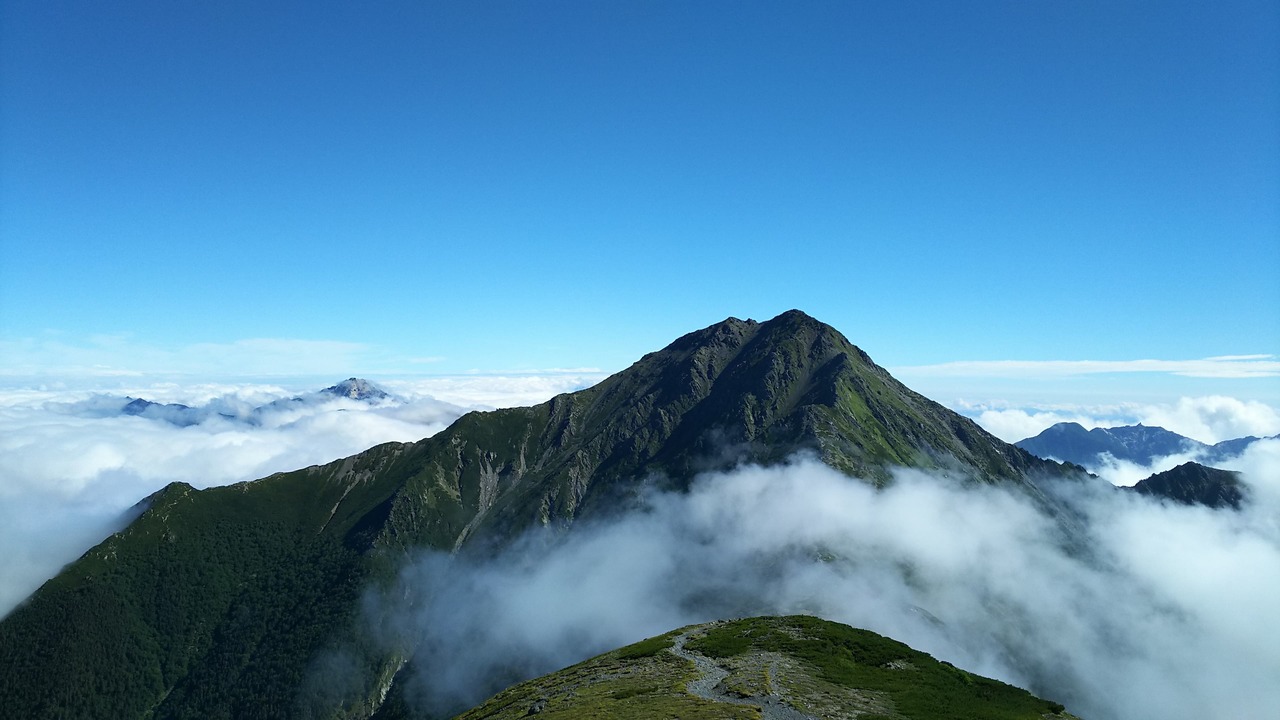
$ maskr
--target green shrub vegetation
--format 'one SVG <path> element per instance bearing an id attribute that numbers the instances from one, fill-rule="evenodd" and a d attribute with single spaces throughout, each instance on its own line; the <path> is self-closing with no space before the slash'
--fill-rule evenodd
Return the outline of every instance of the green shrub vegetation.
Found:
<path id="1" fill-rule="evenodd" d="M 667 635 L 650 638 L 628 646 L 616 651 L 616 657 L 620 660 L 628 660 L 649 657 L 672 646 L 672 639 Z"/>
<path id="2" fill-rule="evenodd" d="M 779 652 L 801 659 L 816 669 L 822 679 L 842 687 L 880 693 L 889 699 L 898 717 L 925 720 L 1024 720 L 1062 713 L 1062 705 L 1044 700 L 1014 686 L 966 672 L 899 642 L 867 631 L 806 616 L 783 618 L 756 618 L 732 622 L 713 628 L 701 638 L 688 642 L 688 647 L 711 657 L 728 658 L 752 651 Z"/>

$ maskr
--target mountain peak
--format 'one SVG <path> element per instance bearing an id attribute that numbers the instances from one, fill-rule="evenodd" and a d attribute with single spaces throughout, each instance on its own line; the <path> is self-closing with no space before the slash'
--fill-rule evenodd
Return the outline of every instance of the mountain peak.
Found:
<path id="1" fill-rule="evenodd" d="M 1105 428 L 1097 427 L 1087 431 L 1077 423 L 1063 422 L 1054 425 L 1039 434 L 1015 443 L 1019 447 L 1043 458 L 1053 458 L 1096 469 L 1103 464 L 1103 455 L 1109 455 L 1115 459 L 1150 465 L 1156 458 L 1182 453 L 1207 450 L 1208 446 L 1157 426 L 1150 426 L 1139 424 Z"/>
<path id="2" fill-rule="evenodd" d="M 1245 497 L 1245 491 L 1239 473 L 1205 466 L 1195 462 L 1187 462 L 1170 470 L 1152 475 L 1133 486 L 1133 490 L 1140 494 L 1163 498 L 1187 505 L 1199 504 L 1212 508 L 1230 508 L 1239 509 Z"/>
<path id="3" fill-rule="evenodd" d="M 769 323 L 788 324 L 813 324 L 826 326 L 827 325 L 804 312 L 797 309 L 790 309 L 779 314 L 767 322 Z"/>
<path id="4" fill-rule="evenodd" d="M 750 335 L 760 330 L 768 329 L 772 332 L 797 332 L 807 329 L 822 329 L 840 335 L 834 328 L 797 309 L 791 309 L 763 322 L 748 318 L 744 320 L 733 316 L 702 329 L 688 333 L 674 341 L 670 347 L 684 346 L 696 342 L 713 342 Z"/>
<path id="5" fill-rule="evenodd" d="M 319 392 L 337 397 L 343 397 L 359 401 L 380 400 L 387 399 L 390 395 L 363 378 L 351 377 L 333 386 L 327 387 Z"/>
<path id="6" fill-rule="evenodd" d="M 127 397 L 128 403 L 121 408 L 121 412 L 127 415 L 140 415 L 149 407 L 156 404 L 142 398 Z"/>
<path id="7" fill-rule="evenodd" d="M 176 485 L 153 497 L 134 521 L 67 568 L 0 625 L 0 647 L 24 662 L 0 672 L 0 697 L 26 702 L 7 716 L 44 717 L 51 706 L 67 717 L 246 717 L 265 707 L 292 707 L 309 662 L 350 626 L 366 584 L 378 581 L 418 548 L 484 553 L 539 525 L 560 527 L 623 510 L 651 489 L 685 490 L 700 473 L 744 463 L 775 464 L 804 451 L 849 475 L 880 483 L 891 482 L 893 466 L 932 468 L 944 474 L 1034 488 L 1032 474 L 1063 474 L 1067 471 L 1001 442 L 973 422 L 907 389 L 831 327 L 796 310 L 762 323 L 732 318 L 687 335 L 591 388 L 560 395 L 537 406 L 468 413 L 439 433 L 414 443 L 387 443 L 348 458 L 233 486 L 197 490 Z M 367 381 L 352 377 L 317 394 L 366 400 L 387 396 Z M 391 673 L 405 661 L 400 656 L 374 660 Z M 277 622 L 307 609 L 307 622 Z M 76 675 L 65 668 L 92 668 Z M 153 668 L 174 668 L 172 677 Z"/>

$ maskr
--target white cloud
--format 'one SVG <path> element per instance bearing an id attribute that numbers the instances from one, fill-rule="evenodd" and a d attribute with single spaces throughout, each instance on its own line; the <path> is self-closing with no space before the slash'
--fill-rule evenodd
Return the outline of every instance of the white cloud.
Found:
<path id="1" fill-rule="evenodd" d="M 1263 437 L 1280 433 L 1280 411 L 1269 405 L 1256 401 L 1244 401 L 1223 395 L 1191 398 L 1180 398 L 1174 405 L 1154 405 L 1145 407 L 1142 416 L 1144 424 L 1159 426 L 1189 437 L 1211 444 L 1224 440 L 1251 435 Z"/>
<path id="2" fill-rule="evenodd" d="M 124 335 L 97 335 L 86 339 L 70 338 L 55 334 L 44 337 L 0 341 L 0 377 L 50 379 L 136 377 L 168 375 L 203 377 L 324 376 L 349 374 L 351 368 L 372 368 L 380 355 L 366 344 L 329 340 L 258 338 L 222 343 L 201 343 L 179 346 L 159 346 Z"/>
<path id="3" fill-rule="evenodd" d="M 1151 463 L 1146 465 L 1116 458 L 1108 453 L 1102 455 L 1098 464 L 1087 469 L 1116 486 L 1130 487 L 1154 474 L 1164 472 L 1190 461 L 1198 460 L 1198 453 L 1191 452 L 1154 458 Z"/>
<path id="4" fill-rule="evenodd" d="M 991 408 L 983 404 L 957 407 L 960 412 L 971 415 L 983 428 L 1007 442 L 1015 442 L 1036 435 L 1051 426 L 1063 422 L 1074 422 L 1088 429 L 1095 427 L 1127 424 L 1127 418 L 1120 416 L 1098 416 L 1075 410 L 1024 408 Z"/>
<path id="5" fill-rule="evenodd" d="M 1268 439 L 1251 444 L 1242 455 L 1223 463 L 1222 468 L 1244 473 L 1250 480 L 1250 488 L 1256 495 L 1260 506 L 1266 508 L 1280 508 L 1280 439 Z M 1280 511 L 1270 515 L 1271 534 L 1276 537 L 1280 537 Z"/>
<path id="6" fill-rule="evenodd" d="M 692 622 L 738 615 L 806 612 L 884 633 L 970 670 L 1028 687 L 1093 720 L 1268 716 L 1280 702 L 1280 626 L 1272 621 L 1280 580 L 1280 494 L 1261 494 L 1241 513 L 1168 505 L 1095 487 L 1074 498 L 1084 520 L 1069 543 L 1057 521 L 1022 493 L 902 471 L 885 492 L 850 479 L 810 459 L 780 468 L 751 467 L 702 477 L 687 494 L 651 495 L 647 509 L 607 523 L 581 524 L 570 534 L 536 533 L 496 560 L 479 562 L 430 554 L 404 575 L 404 586 L 370 603 L 370 621 L 398 638 L 420 637 L 433 651 L 418 657 L 423 701 L 439 708 L 473 702 L 496 689 L 484 683 L 497 667 L 534 676 L 602 651 Z M 1260 465 L 1274 484 L 1277 465 Z"/>
<path id="7" fill-rule="evenodd" d="M 977 420 L 985 429 L 1008 442 L 1015 442 L 1030 437 L 1059 422 L 1076 422 L 1087 429 L 1137 424 L 1160 427 L 1208 444 L 1250 435 L 1264 437 L 1280 433 L 1280 411 L 1266 403 L 1218 395 L 1194 397 L 1183 397 L 1171 402 L 1159 403 L 1130 403 L 1098 405 L 1047 404 L 1043 405 L 961 401 L 954 404 L 956 410 Z"/>
<path id="8" fill-rule="evenodd" d="M 1229 355 L 1193 360 L 1167 360 L 1147 359 L 1112 361 L 1078 360 L 1020 360 L 960 361 L 929 365 L 891 368 L 894 375 L 904 378 L 924 377 L 1050 378 L 1105 374 L 1166 374 L 1184 377 L 1211 378 L 1255 378 L 1280 377 L 1280 362 L 1272 355 L 1256 354 L 1252 355 Z"/>
<path id="9" fill-rule="evenodd" d="M 245 423 L 253 409 L 321 387 L 255 383 L 186 383 L 127 377 L 71 389 L 55 386 L 13 388 L 0 392 L 0 453 L 7 459 L 0 467 L 0 569 L 0 614 L 4 613 L 65 564 L 112 532 L 124 510 L 171 481 L 184 481 L 199 488 L 239 482 L 348 456 L 387 441 L 416 441 L 442 429 L 468 409 L 531 405 L 595 383 L 604 375 L 589 369 L 546 375 L 462 376 L 374 382 L 400 399 L 375 406 L 345 399 L 277 406 Z M 212 409 L 209 418 L 184 428 L 152 418 L 118 415 L 124 396 Z M 257 348 L 286 352 L 297 347 L 270 343 Z"/>
<path id="10" fill-rule="evenodd" d="M 533 405 L 546 401 L 558 394 L 571 392 L 591 386 L 603 380 L 606 375 L 593 368 L 546 372 L 542 374 L 476 375 L 430 377 L 407 380 L 389 380 L 382 383 L 387 390 L 408 398 L 434 398 L 466 407 L 489 408 Z"/>
<path id="11" fill-rule="evenodd" d="M 7 459 L 0 467 L 0 570 L 0 613 L 6 612 L 58 569 L 110 533 L 126 509 L 171 481 L 185 481 L 199 488 L 247 480 L 344 457 L 385 441 L 413 441 L 437 432 L 463 411 L 447 403 L 427 399 L 375 407 L 345 399 L 275 409 L 260 416 L 256 425 L 214 415 L 195 426 L 179 427 L 160 420 L 96 412 L 93 392 L 28 390 L 0 393 L 0 453 Z M 132 395 L 160 402 L 251 408 L 293 394 L 269 385 L 232 386 L 218 385 L 180 386 L 169 383 L 128 388 Z"/>

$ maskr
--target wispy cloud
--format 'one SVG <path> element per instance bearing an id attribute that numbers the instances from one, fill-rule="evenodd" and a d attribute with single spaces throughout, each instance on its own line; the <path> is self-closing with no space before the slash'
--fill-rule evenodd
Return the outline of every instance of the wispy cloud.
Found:
<path id="1" fill-rule="evenodd" d="M 1280 377 L 1280 360 L 1269 354 L 1227 355 L 1191 360 L 1169 360 L 1147 359 L 1109 361 L 1093 360 L 1009 360 L 959 361 L 930 365 L 896 367 L 892 369 L 893 374 L 905 377 L 984 377 L 1007 378 L 1046 378 L 1090 375 L 1143 373 L 1203 378 L 1255 378 Z"/>
<path id="2" fill-rule="evenodd" d="M 431 354 L 397 354 L 377 344 L 330 339 L 285 338 L 256 338 L 177 345 L 160 344 L 126 334 L 101 334 L 73 337 L 64 333 L 50 332 L 38 337 L 0 340 L 0 382 L 12 388 L 53 382 L 91 386 L 101 379 L 136 379 L 153 381 L 162 377 L 186 384 L 197 378 L 242 383 L 267 379 L 337 378 L 351 376 L 421 376 L 450 360 L 447 356 Z M 545 367 L 505 368 L 499 367 L 465 369 L 462 375 L 507 378 L 555 376 L 601 379 L 607 374 L 597 367 Z M 495 402 L 479 401 L 485 405 L 509 404 L 510 397 L 498 395 Z"/>
<path id="3" fill-rule="evenodd" d="M 1208 444 L 1249 435 L 1263 437 L 1280 433 L 1280 410 L 1263 402 L 1218 395 L 1179 398 L 1175 401 L 1160 403 L 1124 403 L 1100 405 L 1063 403 L 1047 404 L 1008 403 L 1000 401 L 960 401 L 952 404 L 954 409 L 973 418 L 990 432 L 1009 442 L 1014 442 L 1033 436 L 1059 422 L 1073 422 L 1087 428 L 1140 424 L 1160 427 Z"/>
<path id="4" fill-rule="evenodd" d="M 176 346 L 163 346 L 120 335 L 99 335 L 79 340 L 51 334 L 47 337 L 0 341 L 0 377 L 60 378 L 131 377 L 166 375 L 183 375 L 209 377 L 240 377 L 344 375 L 358 368 L 368 368 L 381 361 L 376 348 L 367 344 L 344 341 L 284 338 L 254 338 L 222 343 L 199 343 Z"/>
<path id="5" fill-rule="evenodd" d="M 546 370 L 536 374 L 477 374 L 461 376 L 442 376 L 401 380 L 389 380 L 381 383 L 386 389 L 406 398 L 434 398 L 466 407 L 487 408 L 534 405 L 562 393 L 576 391 L 593 385 L 604 379 L 605 374 L 593 368 L 557 371 Z"/>
<path id="6" fill-rule="evenodd" d="M 1174 506 L 1111 492 L 1103 485 L 1074 487 L 1079 537 L 1092 551 L 1082 554 L 1063 543 L 1059 521 L 1021 493 L 1000 487 L 972 486 L 910 470 L 897 471 L 892 485 L 879 491 L 808 458 L 772 468 L 746 467 L 699 477 L 687 493 L 649 495 L 646 509 L 556 535 L 534 533 L 492 560 L 427 553 L 402 575 L 402 587 L 369 597 L 367 619 L 398 644 L 416 636 L 434 651 L 417 656 L 420 683 L 410 686 L 410 698 L 438 711 L 471 704 L 499 689 L 491 684 L 498 670 L 534 676 L 608 649 L 686 624 L 730 615 L 809 613 L 882 632 L 970 670 L 1020 684 L 1095 720 L 1265 716 L 1280 702 L 1280 625 L 1270 621 L 1280 580 L 1275 441 L 1241 463 L 1254 498 L 1240 513 Z"/>
<path id="7" fill-rule="evenodd" d="M 598 382 L 602 374 L 560 374 L 447 376 L 374 382 L 399 398 L 375 405 L 337 398 L 316 403 L 270 403 L 321 387 L 262 383 L 156 382 L 154 378 L 93 376 L 81 389 L 68 389 L 51 380 L 49 388 L 15 387 L 0 391 L 0 487 L 0 592 L 0 616 L 71 560 L 114 530 L 122 511 L 174 479 L 202 487 L 242 481 L 332 460 L 387 441 L 414 441 L 436 433 L 468 409 L 531 405 Z M 201 415 L 198 423 L 184 428 L 152 418 L 120 415 L 124 395 L 215 410 Z M 305 349 L 321 351 L 327 346 L 276 341 L 248 342 L 255 351 L 277 353 Z M 253 423 L 240 422 L 241 410 L 266 406 Z"/>

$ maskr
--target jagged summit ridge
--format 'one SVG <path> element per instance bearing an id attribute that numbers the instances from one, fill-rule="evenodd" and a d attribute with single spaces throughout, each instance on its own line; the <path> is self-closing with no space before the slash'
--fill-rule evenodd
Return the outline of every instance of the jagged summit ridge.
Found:
<path id="1" fill-rule="evenodd" d="M 409 453 L 431 458 L 423 473 L 410 479 L 391 514 L 401 537 L 426 538 L 457 548 L 478 536 L 505 536 L 528 525 L 571 523 L 576 517 L 623 506 L 642 486 L 655 484 L 681 490 L 700 472 L 747 463 L 774 464 L 805 450 L 848 474 L 881 484 L 895 466 L 930 467 L 989 482 L 1027 483 L 1028 473 L 1061 472 L 1059 467 L 999 441 L 971 421 L 907 389 L 835 329 L 796 310 L 763 322 L 731 318 L 681 337 L 593 387 L 559 396 L 536 407 L 471 413 L 440 434 L 416 444 Z M 415 510 L 424 500 L 436 507 L 446 507 L 467 521 L 448 526 Z"/>
<path id="2" fill-rule="evenodd" d="M 320 393 L 362 401 L 374 401 L 387 399 L 391 396 L 367 380 L 361 378 L 351 377 L 335 385 L 322 389 Z"/>

